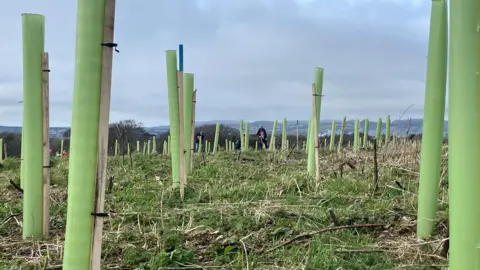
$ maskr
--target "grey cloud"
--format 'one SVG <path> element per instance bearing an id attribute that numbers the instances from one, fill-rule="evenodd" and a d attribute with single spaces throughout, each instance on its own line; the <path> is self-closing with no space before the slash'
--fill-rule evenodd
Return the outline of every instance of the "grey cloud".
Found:
<path id="1" fill-rule="evenodd" d="M 165 49 L 176 49 L 179 42 L 185 45 L 185 69 L 195 74 L 195 85 L 198 89 L 197 100 L 197 120 L 219 119 L 307 119 L 311 109 L 310 93 L 315 67 L 325 67 L 322 112 L 322 118 L 363 117 L 375 118 L 399 114 L 411 104 L 416 104 L 404 117 L 422 117 L 430 6 L 427 1 L 373 0 L 340 0 L 334 1 L 306 0 L 252 0 L 236 1 L 202 0 L 188 1 L 142 0 L 117 2 L 115 38 L 121 53 L 114 56 L 111 111 L 111 121 L 132 117 L 148 125 L 168 124 L 168 101 L 165 64 Z M 0 100 L 15 100 L 21 97 L 22 88 L 21 71 L 21 12 L 38 12 L 46 15 L 46 47 L 51 55 L 51 125 L 68 125 L 70 121 L 73 86 L 76 7 L 74 1 L 49 0 L 47 5 L 32 0 L 11 1 L 0 12 L 0 31 L 10 38 L 10 42 L 0 45 L 0 75 Z M 6 107 L 2 105 L 0 112 L 5 122 L 21 121 L 15 106 Z"/>
<path id="2" fill-rule="evenodd" d="M 9 126 L 16 126 L 21 125 L 22 121 L 22 115 L 21 106 L 16 107 L 10 106 L 5 106 L 1 105 L 0 108 L 0 114 L 2 118 L 2 125 Z"/>

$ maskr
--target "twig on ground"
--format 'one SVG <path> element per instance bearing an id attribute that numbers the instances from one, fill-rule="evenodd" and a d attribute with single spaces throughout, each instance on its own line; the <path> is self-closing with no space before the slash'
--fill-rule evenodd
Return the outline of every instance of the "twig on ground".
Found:
<path id="1" fill-rule="evenodd" d="M 405 190 L 406 190 L 401 184 L 399 181 L 395 181 L 395 183 L 400 189 Z"/>
<path id="2" fill-rule="evenodd" d="M 340 177 L 343 178 L 343 174 L 344 166 L 347 165 L 352 169 L 356 169 L 355 165 L 354 165 L 350 162 L 348 161 L 347 161 L 343 162 L 343 163 L 339 165 Z"/>
<path id="3" fill-rule="evenodd" d="M 403 268 L 416 269 L 431 268 L 436 270 L 440 270 L 446 268 L 444 267 L 448 267 L 448 265 L 417 265 L 412 264 L 408 265 L 400 265 L 395 267 L 398 268 Z"/>
<path id="4" fill-rule="evenodd" d="M 24 190 L 12 180 L 10 179 L 9 178 L 9 183 L 16 189 L 23 194 L 24 192 Z"/>
<path id="5" fill-rule="evenodd" d="M 442 243 L 440 253 L 439 255 L 442 257 L 447 258 L 447 256 L 449 252 L 449 231 L 447 228 L 447 239 Z"/>
<path id="6" fill-rule="evenodd" d="M 297 241 L 310 238 L 316 235 L 328 232 L 346 229 L 362 228 L 371 227 L 383 227 L 388 225 L 386 224 L 360 224 L 356 225 L 348 225 L 342 226 L 328 227 L 320 230 L 309 232 L 303 233 L 299 235 L 298 235 L 293 238 L 265 251 L 266 252 L 259 251 L 259 253 L 268 253 L 275 250 L 279 248 L 290 244 Z"/>
<path id="7" fill-rule="evenodd" d="M 111 193 L 113 188 L 115 176 L 110 176 L 109 178 L 108 193 Z"/>
<path id="8" fill-rule="evenodd" d="M 16 217 L 22 215 L 23 212 L 19 212 L 21 213 L 12 214 L 5 218 L 2 222 L 2 224 L 10 220 L 11 218 Z"/>
<path id="9" fill-rule="evenodd" d="M 333 208 L 331 208 L 327 211 L 329 211 L 330 218 L 331 218 L 333 223 L 334 223 L 335 226 L 340 226 L 340 223 L 334 212 Z"/>
<path id="10" fill-rule="evenodd" d="M 354 254 L 367 253 L 394 253 L 411 254 L 410 252 L 406 252 L 402 250 L 398 250 L 380 249 L 368 249 L 354 250 L 342 249 L 338 249 L 334 252 L 341 253 L 350 253 Z M 414 254 L 418 256 L 429 257 L 444 261 L 447 259 L 445 258 L 435 254 L 416 253 Z"/>
<path id="11" fill-rule="evenodd" d="M 287 159 L 289 159 L 292 154 L 296 148 L 297 144 L 296 142 L 290 150 L 286 158 Z"/>

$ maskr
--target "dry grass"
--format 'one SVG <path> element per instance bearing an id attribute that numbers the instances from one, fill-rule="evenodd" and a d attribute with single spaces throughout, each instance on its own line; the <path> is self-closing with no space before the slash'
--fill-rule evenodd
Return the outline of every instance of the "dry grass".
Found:
<path id="1" fill-rule="evenodd" d="M 447 265 L 447 259 L 442 256 L 442 246 L 445 241 L 448 206 L 446 187 L 440 187 L 438 225 L 434 236 L 429 242 L 418 242 L 415 237 L 419 154 L 419 146 L 414 143 L 401 143 L 379 150 L 379 190 L 373 192 L 373 154 L 371 150 L 354 153 L 348 149 L 341 154 L 322 152 L 320 162 L 322 177 L 318 183 L 306 173 L 306 156 L 303 152 L 273 153 L 269 152 L 229 153 L 220 152 L 217 156 L 201 155 L 195 158 L 196 167 L 189 179 L 185 202 L 180 202 L 177 193 L 171 189 L 168 156 L 133 156 L 133 165 L 127 158 L 113 157 L 109 160 L 109 175 L 114 175 L 116 180 L 113 190 L 106 196 L 106 207 L 116 213 L 105 219 L 104 243 L 102 256 L 105 269 L 370 269 L 440 269 Z M 51 221 L 51 236 L 45 239 L 30 241 L 21 241 L 21 195 L 5 179 L 0 182 L 2 193 L 0 208 L 0 266 L 4 269 L 61 269 L 66 213 L 66 184 L 68 172 L 68 161 L 60 161 L 52 168 Z M 2 178 L 18 180 L 18 161 L 8 160 L 0 174 Z M 154 176 L 159 176 L 162 181 L 156 181 Z M 367 227 L 363 224 L 376 224 Z"/>

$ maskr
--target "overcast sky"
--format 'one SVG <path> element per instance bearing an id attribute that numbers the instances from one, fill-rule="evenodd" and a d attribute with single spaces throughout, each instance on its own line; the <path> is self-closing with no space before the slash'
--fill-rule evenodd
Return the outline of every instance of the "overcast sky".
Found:
<path id="1" fill-rule="evenodd" d="M 239 0 L 235 1 L 215 0 L 121 0 L 117 2 L 115 36 L 121 52 L 114 55 L 111 113 L 111 120 L 136 119 L 148 126 L 168 124 L 168 109 L 165 50 L 178 48 L 179 43 L 184 44 L 185 56 L 185 71 L 195 73 L 195 86 L 197 90 L 197 120 L 270 120 L 286 118 L 292 120 L 307 119 L 311 110 L 311 87 L 315 67 L 325 68 L 321 119 L 384 117 L 389 112 L 395 120 L 408 106 L 415 104 L 405 116 L 422 118 L 423 113 L 424 85 L 428 39 L 429 16 L 431 2 L 424 0 Z M 50 52 L 51 84 L 51 126 L 70 126 L 75 62 L 76 0 L 16 0 L 5 2 L 0 10 L 0 32 L 3 36 L 0 48 L 0 125 L 21 125 L 22 90 L 21 13 L 39 13 L 46 16 L 46 51 Z"/>

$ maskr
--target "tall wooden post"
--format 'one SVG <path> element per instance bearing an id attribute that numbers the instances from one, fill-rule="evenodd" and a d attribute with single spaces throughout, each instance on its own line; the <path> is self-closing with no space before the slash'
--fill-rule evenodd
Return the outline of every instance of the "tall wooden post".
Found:
<path id="1" fill-rule="evenodd" d="M 179 167 L 180 197 L 183 202 L 184 196 L 184 190 L 186 183 L 186 170 L 185 157 L 186 159 L 185 150 L 186 152 L 185 145 L 185 140 L 184 117 L 184 107 L 183 100 L 184 96 L 183 91 L 184 93 L 183 74 L 183 56 L 184 55 L 180 54 L 180 68 L 177 73 L 178 88 L 179 116 L 179 128 L 180 132 L 179 137 L 180 143 L 179 152 L 180 150 L 179 156 L 180 158 Z M 179 52 L 182 53 L 184 52 Z"/>
<path id="2" fill-rule="evenodd" d="M 316 100 L 316 96 L 317 96 L 315 83 L 313 83 L 312 86 L 312 101 L 313 129 L 313 133 L 315 153 L 315 171 L 316 181 L 320 181 L 319 162 L 319 151 L 318 132 L 318 125 L 317 116 L 316 112 L 317 112 Z"/>
<path id="3" fill-rule="evenodd" d="M 94 209 L 93 213 L 104 213 L 105 186 L 107 169 L 108 148 L 109 122 L 111 95 L 112 62 L 113 54 L 113 46 L 103 46 L 102 73 L 101 85 L 100 106 L 98 148 L 97 169 Z M 91 270 L 101 270 L 101 265 L 102 233 L 103 231 L 103 217 L 96 215 L 93 220 L 93 233 L 91 257 Z M 115 12 L 115 8 L 116 0 L 105 0 L 105 14 L 104 31 L 103 35 L 105 44 L 113 44 L 114 36 Z"/>
<path id="4" fill-rule="evenodd" d="M 191 151 L 190 168 L 190 172 L 192 172 L 194 163 L 193 161 L 194 159 L 195 139 L 195 123 L 196 105 L 196 97 L 197 89 L 195 89 L 193 93 L 192 115 L 192 126 L 191 131 L 192 149 L 189 151 Z"/>
<path id="5" fill-rule="evenodd" d="M 50 180 L 50 157 L 49 126 L 49 61 L 49 56 L 47 52 L 44 52 L 42 59 L 42 82 L 43 110 L 43 235 L 49 235 L 49 218 Z"/>
<path id="6" fill-rule="evenodd" d="M 299 126 L 298 128 L 299 123 L 297 119 L 296 130 L 296 149 L 299 150 Z"/>

